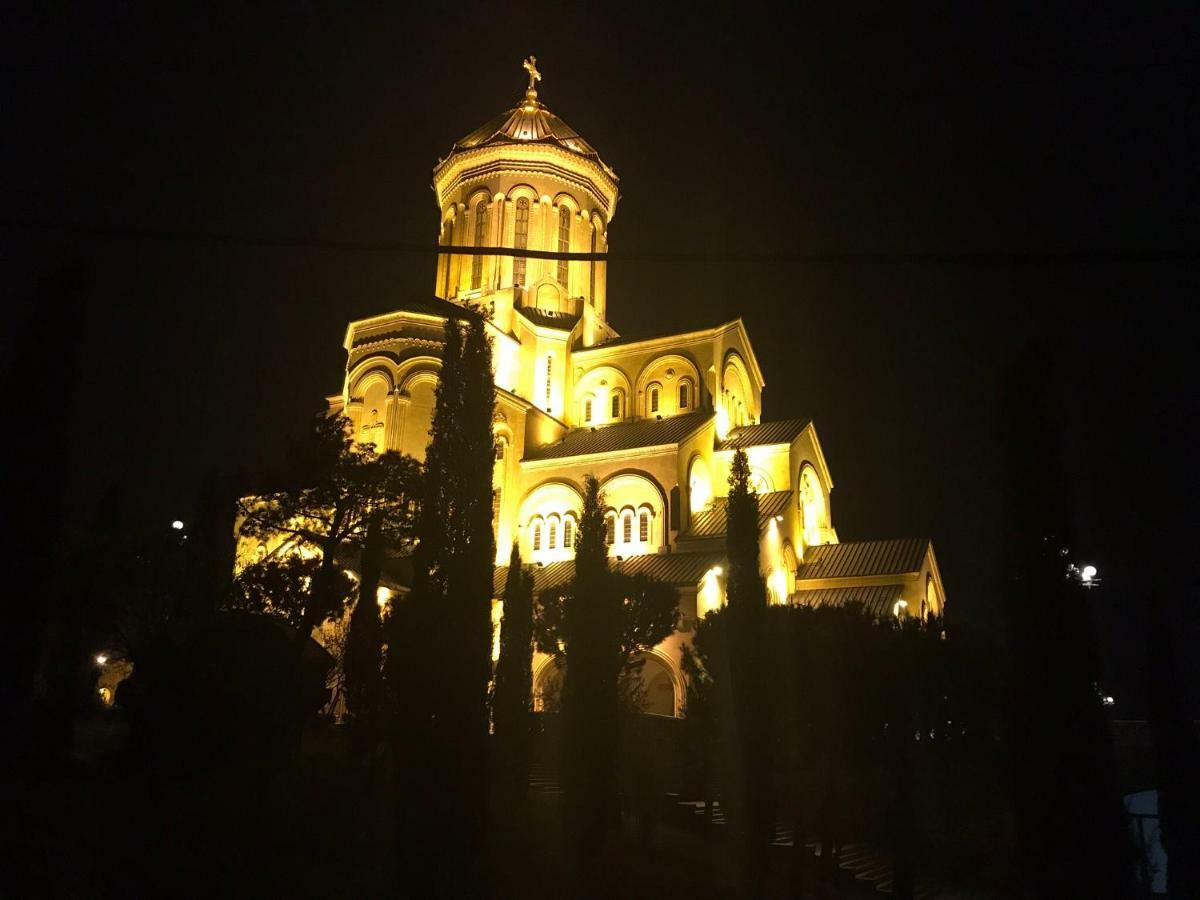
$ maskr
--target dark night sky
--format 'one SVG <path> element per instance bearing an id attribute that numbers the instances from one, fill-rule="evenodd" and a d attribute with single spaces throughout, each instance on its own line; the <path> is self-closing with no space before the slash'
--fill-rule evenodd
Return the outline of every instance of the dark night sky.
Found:
<path id="1" fill-rule="evenodd" d="M 984 617 L 1001 591 L 1004 530 L 1005 454 L 1022 437 L 1022 422 L 1000 415 L 999 384 L 1022 350 L 1047 337 L 1062 339 L 1058 376 L 1046 385 L 1062 436 L 1044 452 L 1064 465 L 1079 550 L 1107 576 L 1095 599 L 1116 690 L 1136 691 L 1136 605 L 1148 568 L 1170 572 L 1195 626 L 1195 476 L 1185 464 L 1197 404 L 1187 310 L 1200 285 L 1196 255 L 1153 261 L 1127 254 L 1197 249 L 1200 220 L 1200 26 L 1190 4 L 1040 4 L 983 13 L 975 3 L 880 9 L 704 12 L 701 6 L 590 4 L 587 11 L 500 12 L 496 3 L 468 13 L 351 15 L 308 4 L 236 13 L 111 3 L 82 6 L 69 14 L 3 13 L 4 218 L 270 237 L 433 243 L 437 216 L 429 184 L 431 168 L 456 139 L 517 100 L 524 85 L 520 59 L 535 52 L 544 75 L 541 98 L 592 143 L 620 175 L 623 195 L 612 229 L 612 249 L 640 257 L 610 264 L 610 315 L 621 333 L 636 337 L 745 317 L 767 379 L 766 416 L 814 416 L 833 471 L 835 522 L 843 539 L 925 534 L 934 537 L 951 599 L 965 616 Z M 70 448 L 80 511 L 114 481 L 150 517 L 173 518 L 213 460 L 267 468 L 341 380 L 345 322 L 432 291 L 434 258 L 417 254 L 96 237 L 10 226 L 3 233 L 3 284 L 21 322 L 37 275 L 65 258 L 84 258 L 91 272 L 84 321 L 64 323 L 81 334 L 82 378 L 72 397 L 42 397 L 30 372 L 30 399 L 10 398 L 10 409 L 31 418 L 69 416 L 83 438 Z M 912 254 L 910 261 L 787 262 L 792 254 Z"/>

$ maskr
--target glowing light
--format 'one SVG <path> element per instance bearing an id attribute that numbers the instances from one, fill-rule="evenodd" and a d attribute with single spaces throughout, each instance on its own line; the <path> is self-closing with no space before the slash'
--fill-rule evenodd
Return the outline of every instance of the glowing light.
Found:
<path id="1" fill-rule="evenodd" d="M 723 574 L 723 568 L 720 566 L 715 566 L 710 570 L 713 575 L 719 576 Z"/>
<path id="2" fill-rule="evenodd" d="M 1102 703 L 1105 707 L 1109 707 L 1115 705 L 1115 700 L 1113 696 L 1109 695 L 1102 696 Z"/>
<path id="3" fill-rule="evenodd" d="M 174 520 L 171 524 L 172 529 L 179 531 L 184 529 L 184 525 L 183 521 L 179 520 Z"/>
<path id="4" fill-rule="evenodd" d="M 103 705 L 109 708 L 113 703 L 113 693 L 111 688 L 105 686 L 98 689 L 98 695 Z"/>
<path id="5" fill-rule="evenodd" d="M 906 613 L 907 607 L 907 601 L 903 599 L 899 599 L 893 606 L 893 614 L 896 618 L 900 618 Z"/>
<path id="6" fill-rule="evenodd" d="M 719 404 L 716 411 L 716 417 L 715 428 L 718 439 L 724 441 L 728 436 L 730 429 L 730 421 L 728 412 L 723 404 Z"/>
<path id="7" fill-rule="evenodd" d="M 393 595 L 393 592 L 388 588 L 383 586 L 377 587 L 376 596 L 377 605 L 382 609 L 388 606 Z"/>
<path id="8" fill-rule="evenodd" d="M 105 665 L 108 661 L 108 655 L 101 653 L 95 656 L 95 660 L 96 664 L 101 666 Z"/>
<path id="9" fill-rule="evenodd" d="M 1086 583 L 1092 581 L 1097 574 L 1096 566 L 1088 565 L 1081 570 L 1080 575 L 1081 580 Z"/>

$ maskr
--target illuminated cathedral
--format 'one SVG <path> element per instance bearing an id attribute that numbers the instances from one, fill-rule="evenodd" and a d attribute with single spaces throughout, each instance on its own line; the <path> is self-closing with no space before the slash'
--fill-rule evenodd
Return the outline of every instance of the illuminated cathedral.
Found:
<path id="1" fill-rule="evenodd" d="M 590 144 L 545 106 L 537 90 L 541 75 L 530 57 L 527 90 L 519 103 L 461 138 L 432 171 L 441 246 L 504 249 L 494 254 L 441 253 L 432 297 L 402 301 L 394 311 L 349 323 L 343 342 L 348 355 L 342 391 L 328 398 L 330 413 L 349 417 L 357 440 L 424 459 L 434 405 L 444 321 L 471 307 L 484 312 L 493 344 L 495 375 L 493 510 L 497 549 L 496 592 L 502 592 L 510 547 L 515 540 L 539 590 L 570 580 L 585 475 L 598 477 L 607 509 L 606 538 L 613 567 L 667 581 L 677 589 L 682 616 L 680 629 L 647 655 L 642 671 L 648 713 L 680 715 L 683 697 L 679 655 L 699 617 L 723 604 L 727 477 L 734 450 L 746 450 L 759 500 L 762 568 L 772 602 L 820 605 L 859 602 L 878 615 L 924 615 L 942 611 L 945 593 L 929 539 L 840 542 L 832 520 L 832 473 L 811 419 L 761 420 L 764 379 L 742 320 L 702 324 L 684 333 L 628 340 L 610 323 L 605 260 L 522 256 L 519 251 L 605 255 L 620 196 L 618 176 Z M 535 696 L 545 696 L 558 670 L 547 657 L 534 660 Z M 408 588 L 393 572 L 386 590 L 402 593 Z"/>

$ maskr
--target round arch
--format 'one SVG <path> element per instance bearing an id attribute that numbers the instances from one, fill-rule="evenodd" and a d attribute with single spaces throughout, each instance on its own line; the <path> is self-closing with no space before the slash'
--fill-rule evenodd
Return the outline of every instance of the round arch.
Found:
<path id="1" fill-rule="evenodd" d="M 606 509 L 617 511 L 617 533 L 609 551 L 616 555 L 637 555 L 652 552 L 666 544 L 668 502 L 666 493 L 656 479 L 644 471 L 627 469 L 612 473 L 601 483 L 600 487 Z M 642 509 L 648 509 L 650 516 L 647 541 L 640 540 L 639 517 Z M 631 518 L 630 539 L 625 541 L 625 516 L 627 512 Z"/>
<path id="2" fill-rule="evenodd" d="M 799 465 L 796 482 L 796 496 L 798 520 L 804 547 L 814 546 L 825 542 L 825 534 L 830 526 L 828 497 L 815 466 L 810 461 L 806 460 Z"/>
<path id="3" fill-rule="evenodd" d="M 644 705 L 642 711 L 648 714 L 674 717 L 678 717 L 682 712 L 684 688 L 680 672 L 669 656 L 656 648 L 640 652 L 637 656 L 642 662 L 641 679 L 642 697 Z"/>
<path id="4" fill-rule="evenodd" d="M 518 507 L 518 518 L 519 540 L 524 558 L 537 562 L 569 558 L 573 552 L 573 547 L 565 547 L 560 539 L 552 551 L 548 546 L 549 541 L 543 540 L 537 551 L 533 549 L 532 535 L 528 526 L 536 519 L 549 522 L 551 516 L 557 516 L 560 524 L 568 514 L 574 523 L 578 523 L 583 503 L 582 493 L 576 484 L 563 479 L 551 479 L 543 482 L 526 492 Z"/>
<path id="5" fill-rule="evenodd" d="M 689 462 L 687 471 L 688 503 L 689 516 L 694 516 L 711 506 L 714 494 L 712 484 L 711 470 L 707 462 L 700 454 L 696 452 Z"/>
<path id="6" fill-rule="evenodd" d="M 635 384 L 639 415 L 650 416 L 646 391 L 651 382 L 658 382 L 664 385 L 663 397 L 658 414 L 667 415 L 675 415 L 678 397 L 676 389 L 679 379 L 687 377 L 695 388 L 694 393 L 698 393 L 698 386 L 701 384 L 698 367 L 690 357 L 676 353 L 667 353 L 651 359 L 641 370 Z M 692 409 L 697 409 L 701 405 L 693 400 Z"/>

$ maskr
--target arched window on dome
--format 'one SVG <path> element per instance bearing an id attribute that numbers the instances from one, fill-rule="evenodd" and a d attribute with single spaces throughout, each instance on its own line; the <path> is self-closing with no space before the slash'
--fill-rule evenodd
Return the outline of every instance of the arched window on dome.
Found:
<path id="1" fill-rule="evenodd" d="M 530 209 L 530 202 L 528 198 L 522 197 L 516 201 L 514 228 L 514 249 L 526 249 L 528 245 L 528 236 Z M 513 261 L 513 286 L 524 286 L 526 282 L 526 272 L 527 260 L 523 257 L 515 257 Z"/>
<path id="2" fill-rule="evenodd" d="M 560 205 L 559 209 L 558 232 L 558 253 L 570 253 L 571 209 L 565 205 Z M 569 262 L 565 259 L 559 259 L 557 263 L 557 275 L 558 281 L 564 288 L 568 287 Z"/>
<path id="3" fill-rule="evenodd" d="M 474 244 L 475 248 L 481 248 L 485 245 L 486 235 L 488 206 L 486 200 L 480 200 L 475 209 L 475 225 Z M 472 256 L 472 289 L 481 288 L 484 257 L 480 253 Z"/>

